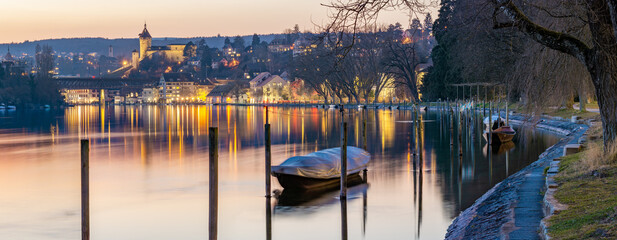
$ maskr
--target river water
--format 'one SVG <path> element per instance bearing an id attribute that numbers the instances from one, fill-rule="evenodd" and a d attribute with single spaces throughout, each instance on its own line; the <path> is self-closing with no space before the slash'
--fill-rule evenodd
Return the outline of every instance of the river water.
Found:
<path id="1" fill-rule="evenodd" d="M 363 113 L 354 109 L 347 110 L 344 117 L 349 124 L 349 145 L 363 147 L 362 120 L 367 119 L 367 147 L 372 156 L 367 173 L 367 183 L 350 188 L 344 217 L 338 191 L 311 196 L 296 196 L 294 201 L 267 200 L 264 196 L 264 107 L 228 106 L 77 106 L 57 111 L 0 112 L 0 239 L 80 239 L 80 166 L 79 139 L 90 139 L 90 193 L 91 239 L 205 239 L 208 235 L 208 127 L 219 127 L 219 239 L 267 239 L 266 212 L 271 210 L 271 239 L 342 239 L 342 219 L 346 219 L 348 239 L 442 239 L 452 220 L 492 186 L 534 161 L 548 147 L 558 141 L 557 136 L 531 129 L 519 129 L 513 144 L 489 150 L 481 136 L 480 115 L 470 124 L 463 124 L 461 136 L 463 155 L 459 160 L 458 127 L 454 125 L 452 146 L 449 118 L 438 111 L 421 112 L 419 132 L 414 130 L 412 111 L 386 110 L 369 110 Z M 336 109 L 269 107 L 269 116 L 272 132 L 272 161 L 275 166 L 289 157 L 339 145 L 341 115 Z M 282 189 L 274 177 L 273 188 L 277 195 Z"/>

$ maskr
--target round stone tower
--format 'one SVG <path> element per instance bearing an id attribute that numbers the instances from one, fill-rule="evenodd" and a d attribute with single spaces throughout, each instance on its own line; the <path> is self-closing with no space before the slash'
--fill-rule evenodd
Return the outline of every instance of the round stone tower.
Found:
<path id="1" fill-rule="evenodd" d="M 140 61 L 144 59 L 146 56 L 146 52 L 151 46 L 152 38 L 147 29 L 146 24 L 144 24 L 144 28 L 142 32 L 139 35 L 140 49 L 139 54 L 140 52 L 139 59 Z"/>

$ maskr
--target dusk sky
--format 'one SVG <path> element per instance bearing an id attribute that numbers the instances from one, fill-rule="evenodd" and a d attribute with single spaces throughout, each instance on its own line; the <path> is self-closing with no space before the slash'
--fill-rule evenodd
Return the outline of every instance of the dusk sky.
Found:
<path id="1" fill-rule="evenodd" d="M 0 43 L 19 42 L 55 38 L 90 37 L 121 38 L 134 38 L 141 30 L 145 20 L 148 24 L 148 28 L 154 37 L 185 37 L 227 35 L 236 35 L 278 33 L 298 23 L 301 30 L 314 30 L 314 23 L 323 24 L 327 22 L 328 9 L 319 4 L 329 0 L 175 0 L 139 0 L 135 1 L 117 0 L 20 0 L 3 2 L 0 11 Z M 406 12 L 386 12 L 381 15 L 379 22 L 384 23 L 401 22 L 405 27 L 410 21 Z M 433 12 L 433 19 L 437 18 Z"/>

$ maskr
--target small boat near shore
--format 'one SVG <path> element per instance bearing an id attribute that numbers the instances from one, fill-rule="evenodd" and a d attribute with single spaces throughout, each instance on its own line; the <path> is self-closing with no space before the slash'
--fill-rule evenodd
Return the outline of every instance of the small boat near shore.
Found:
<path id="1" fill-rule="evenodd" d="M 498 116 L 492 116 L 484 118 L 483 122 L 486 128 L 484 131 L 484 137 L 487 142 L 490 134 L 492 129 L 492 143 L 495 144 L 502 143 L 511 142 L 515 135 L 516 131 L 505 123 L 504 119 Z"/>
<path id="2" fill-rule="evenodd" d="M 272 175 L 275 176 L 283 188 L 287 190 L 304 191 L 321 191 L 329 189 L 334 189 L 340 186 L 341 167 L 340 162 L 341 148 L 331 148 L 311 153 L 303 156 L 295 156 L 288 159 L 279 165 L 272 167 Z M 370 159 L 370 155 L 362 149 L 355 147 L 347 147 L 347 167 L 348 185 L 353 185 L 363 181 L 358 173 L 366 168 Z"/>

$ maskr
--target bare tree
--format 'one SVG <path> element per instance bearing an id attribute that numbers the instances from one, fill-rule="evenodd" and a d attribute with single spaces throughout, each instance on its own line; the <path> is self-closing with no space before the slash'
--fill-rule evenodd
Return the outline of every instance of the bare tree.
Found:
<path id="1" fill-rule="evenodd" d="M 292 72 L 293 76 L 304 80 L 305 84 L 314 90 L 319 96 L 323 97 L 325 103 L 328 104 L 330 97 L 330 93 L 329 89 L 326 85 L 326 75 L 327 69 L 322 69 L 322 67 L 326 67 L 325 58 L 321 57 L 323 51 L 323 46 L 319 44 L 318 48 L 306 54 L 294 57 L 293 62 Z"/>
<path id="2" fill-rule="evenodd" d="M 428 62 L 429 50 L 427 46 L 423 44 L 426 40 L 420 35 L 416 35 L 417 31 L 421 31 L 421 26 L 415 28 L 416 30 L 410 29 L 411 32 L 408 37 L 403 38 L 396 29 L 391 26 L 386 33 L 385 42 L 385 52 L 384 63 L 387 73 L 400 81 L 396 82 L 403 85 L 409 89 L 413 101 L 418 103 L 419 99 L 417 73 L 417 69 L 420 64 Z"/>
<path id="3" fill-rule="evenodd" d="M 586 22 L 591 32 L 591 41 L 586 41 L 580 37 L 546 28 L 533 21 L 511 0 L 493 0 L 494 8 L 493 17 L 494 28 L 514 28 L 524 33 L 537 42 L 549 48 L 568 54 L 582 63 L 586 68 L 591 77 L 600 109 L 603 126 L 604 144 L 605 148 L 617 138 L 617 96 L 617 62 L 615 58 L 617 58 L 617 0 L 588 0 L 582 1 L 587 18 Z"/>

